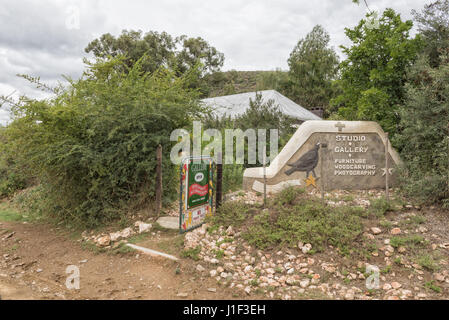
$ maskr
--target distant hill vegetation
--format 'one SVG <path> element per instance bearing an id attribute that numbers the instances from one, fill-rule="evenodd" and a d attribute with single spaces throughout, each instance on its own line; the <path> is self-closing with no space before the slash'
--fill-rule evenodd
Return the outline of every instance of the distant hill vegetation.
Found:
<path id="1" fill-rule="evenodd" d="M 273 71 L 242 71 L 230 70 L 232 71 L 220 72 L 216 72 L 205 77 L 206 86 L 205 97 L 212 97 L 236 94 L 241 93 L 273 89 L 282 92 L 281 86 L 284 81 L 288 81 L 288 72 L 279 70 Z"/>

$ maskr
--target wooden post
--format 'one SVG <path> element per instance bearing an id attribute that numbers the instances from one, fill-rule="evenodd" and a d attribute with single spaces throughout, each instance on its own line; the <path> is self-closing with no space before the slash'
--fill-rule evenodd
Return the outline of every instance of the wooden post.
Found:
<path id="1" fill-rule="evenodd" d="M 266 185 L 267 181 L 266 176 L 266 150 L 264 150 L 263 155 L 263 172 L 264 186 L 263 191 L 264 197 L 263 201 L 264 209 L 266 206 L 266 197 L 267 199 Z"/>
<path id="2" fill-rule="evenodd" d="M 388 203 L 389 201 L 389 151 L 388 153 L 389 145 L 389 135 L 387 131 L 385 134 L 386 135 L 385 142 L 385 185 L 386 188 L 385 193 L 386 199 Z"/>
<path id="3" fill-rule="evenodd" d="M 320 174 L 321 184 L 320 182 L 321 188 L 321 197 L 323 204 L 324 202 L 324 182 L 323 165 L 323 153 L 322 148 L 323 150 L 323 144 L 320 144 L 319 152 L 320 170 Z"/>
<path id="4" fill-rule="evenodd" d="M 220 151 L 217 156 L 217 172 L 216 191 L 216 204 L 215 202 L 216 207 L 216 211 L 218 210 L 221 205 L 222 201 L 222 176 L 223 170 L 222 159 L 222 155 Z"/>
<path id="5" fill-rule="evenodd" d="M 159 144 L 157 148 L 156 155 L 157 160 L 156 173 L 156 214 L 158 218 L 159 216 L 161 211 L 162 205 L 162 146 Z"/>

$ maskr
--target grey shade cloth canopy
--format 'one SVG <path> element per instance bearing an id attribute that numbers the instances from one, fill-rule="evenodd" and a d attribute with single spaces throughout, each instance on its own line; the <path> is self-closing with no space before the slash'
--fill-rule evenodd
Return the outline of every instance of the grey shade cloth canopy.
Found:
<path id="1" fill-rule="evenodd" d="M 244 113 L 250 106 L 250 99 L 255 100 L 256 96 L 256 92 L 249 92 L 248 93 L 244 93 L 218 97 L 203 99 L 202 102 L 213 110 L 213 114 L 217 116 L 229 116 L 232 118 L 236 117 Z M 278 106 L 279 110 L 284 114 L 302 121 L 313 120 L 322 120 L 321 118 L 274 90 L 265 90 L 257 92 L 262 95 L 262 101 L 267 103 L 270 99 L 274 101 L 274 105 Z"/>

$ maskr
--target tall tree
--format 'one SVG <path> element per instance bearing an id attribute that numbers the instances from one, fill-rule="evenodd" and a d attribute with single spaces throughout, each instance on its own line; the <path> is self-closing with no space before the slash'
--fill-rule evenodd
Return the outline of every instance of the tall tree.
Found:
<path id="1" fill-rule="evenodd" d="M 288 62 L 290 70 L 289 75 L 290 82 L 289 87 L 289 96 L 294 100 L 306 108 L 323 107 L 326 109 L 332 96 L 332 83 L 337 73 L 338 59 L 337 55 L 333 49 L 329 47 L 330 36 L 326 30 L 318 24 L 305 38 L 300 40 L 291 53 Z"/>
<path id="2" fill-rule="evenodd" d="M 440 63 L 440 55 L 449 53 L 449 0 L 440 0 L 424 6 L 424 8 L 420 13 L 415 10 L 411 11 L 418 25 L 418 29 L 425 43 L 423 53 L 429 57 L 429 62 L 431 67 L 437 67 Z"/>
<path id="3" fill-rule="evenodd" d="M 176 54 L 177 58 L 177 69 L 182 73 L 194 67 L 199 61 L 202 65 L 202 71 L 203 75 L 207 73 L 219 72 L 224 62 L 224 55 L 218 51 L 215 47 L 210 46 L 205 40 L 200 37 L 194 38 L 189 38 L 184 35 L 177 38 L 176 41 L 182 43 L 182 49 Z"/>
<path id="4" fill-rule="evenodd" d="M 441 202 L 449 208 L 449 164 L 448 160 L 449 150 L 449 22 L 449 0 L 440 0 L 425 6 L 421 13 L 413 11 L 413 15 L 418 24 L 418 30 L 423 38 L 424 46 L 415 65 L 408 71 L 408 80 L 406 86 L 406 97 L 404 105 L 400 108 L 401 116 L 400 124 L 402 131 L 398 136 L 398 141 L 404 163 L 404 169 L 401 175 L 403 181 L 402 188 L 408 195 L 427 203 Z"/>
<path id="5" fill-rule="evenodd" d="M 386 9 L 375 25 L 371 21 L 372 13 L 366 14 L 366 19 L 362 19 L 354 29 L 345 28 L 345 32 L 352 43 L 351 47 L 341 47 L 348 58 L 340 64 L 341 77 L 338 86 L 343 92 L 331 102 L 338 110 L 338 115 L 342 118 L 349 120 L 369 120 L 379 122 L 381 126 L 393 136 L 398 130 L 399 118 L 398 107 L 404 103 L 404 86 L 407 68 L 415 61 L 421 42 L 419 36 L 411 39 L 409 32 L 413 25 L 412 21 L 402 21 L 400 16 L 392 9 Z"/>
<path id="6" fill-rule="evenodd" d="M 442 202 L 449 207 L 449 92 L 449 60 L 447 56 L 443 56 L 439 66 L 435 68 L 431 67 L 427 56 L 421 55 L 418 61 L 411 69 L 409 73 L 409 80 L 406 86 L 406 100 L 404 105 L 401 109 L 401 125 L 404 130 L 397 136 L 402 149 L 401 156 L 404 161 L 404 172 L 400 175 L 404 182 L 403 188 L 408 195 L 427 203 Z"/>
<path id="7" fill-rule="evenodd" d="M 85 49 L 86 53 L 92 52 L 95 57 L 104 59 L 108 57 L 114 57 L 121 55 L 126 57 L 125 63 L 131 68 L 139 59 L 143 59 L 141 64 L 144 71 L 152 73 L 162 66 L 170 68 L 180 75 L 193 68 L 195 65 L 200 64 L 199 71 L 201 75 L 217 71 L 223 66 L 224 60 L 224 55 L 200 37 L 194 38 L 189 38 L 184 35 L 174 38 L 166 32 L 159 32 L 151 31 L 144 34 L 140 31 L 129 31 L 125 30 L 117 37 L 107 33 L 89 43 Z"/>

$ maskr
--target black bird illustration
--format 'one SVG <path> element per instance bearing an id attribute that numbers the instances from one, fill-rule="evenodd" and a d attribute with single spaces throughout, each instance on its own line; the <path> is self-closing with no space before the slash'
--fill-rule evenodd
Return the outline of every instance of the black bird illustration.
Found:
<path id="1" fill-rule="evenodd" d="M 302 172 L 306 172 L 306 177 L 308 177 L 311 170 L 312 174 L 316 179 L 316 175 L 314 170 L 318 163 L 319 159 L 319 155 L 318 151 L 320 147 L 320 143 L 317 143 L 313 149 L 308 151 L 295 162 L 292 164 L 288 164 L 291 168 L 285 171 L 285 175 L 290 175 L 294 172 L 298 171 Z"/>

